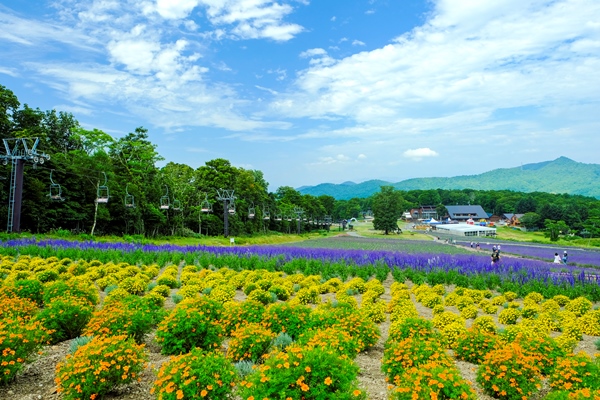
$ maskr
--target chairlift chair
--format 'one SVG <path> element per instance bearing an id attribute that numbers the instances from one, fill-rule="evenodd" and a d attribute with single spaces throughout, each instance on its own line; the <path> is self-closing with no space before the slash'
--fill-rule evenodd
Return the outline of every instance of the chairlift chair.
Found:
<path id="1" fill-rule="evenodd" d="M 266 220 L 270 219 L 270 211 L 269 213 L 268 209 L 263 208 L 262 215 L 263 215 L 263 219 Z"/>
<path id="2" fill-rule="evenodd" d="M 234 215 L 236 212 L 235 205 L 234 203 L 230 203 L 227 208 L 228 208 L 228 212 L 230 215 Z"/>
<path id="3" fill-rule="evenodd" d="M 277 214 L 275 218 L 276 221 L 280 221 L 282 220 L 282 216 L 281 214 Z"/>
<path id="4" fill-rule="evenodd" d="M 103 185 L 99 185 L 97 189 L 97 195 L 96 202 L 99 203 L 108 203 L 109 197 L 109 190 L 106 184 L 107 182 L 107 178 L 105 173 L 103 171 L 104 179 L 104 183 Z"/>
<path id="5" fill-rule="evenodd" d="M 52 178 L 53 169 L 52 171 L 51 169 L 50 176 L 50 180 L 51 182 L 49 190 L 49 196 L 51 200 L 56 201 L 64 201 L 64 199 L 62 196 L 62 190 L 60 185 L 55 183 Z"/>
<path id="6" fill-rule="evenodd" d="M 128 193 L 128 186 L 126 186 L 126 194 L 124 200 L 124 204 L 126 208 L 135 208 L 135 205 L 134 196 Z"/>
<path id="7" fill-rule="evenodd" d="M 160 199 L 160 209 L 164 210 L 168 210 L 170 207 L 170 202 L 168 194 L 168 188 L 165 184 L 166 193 Z"/>
<path id="8" fill-rule="evenodd" d="M 172 206 L 173 210 L 177 211 L 181 210 L 182 206 L 180 201 L 176 199 L 174 199 Z"/>
<path id="9" fill-rule="evenodd" d="M 208 200 L 207 194 L 206 196 L 205 194 L 205 199 L 201 204 L 201 212 L 205 213 L 209 213 L 212 212 L 212 205 Z"/>
<path id="10" fill-rule="evenodd" d="M 248 218 L 253 219 L 255 216 L 255 207 L 251 206 L 253 207 L 249 207 L 248 212 Z"/>

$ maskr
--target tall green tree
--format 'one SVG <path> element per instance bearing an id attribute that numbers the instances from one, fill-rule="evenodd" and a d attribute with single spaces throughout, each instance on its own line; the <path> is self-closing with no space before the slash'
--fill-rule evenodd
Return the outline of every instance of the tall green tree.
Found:
<path id="1" fill-rule="evenodd" d="M 404 202 L 400 192 L 395 190 L 392 186 L 381 186 L 381 191 L 377 193 L 373 196 L 373 211 L 374 217 L 373 224 L 375 229 L 379 230 L 383 230 L 386 235 L 388 235 L 390 231 L 397 229 L 397 222 L 401 215 L 403 210 L 403 204 Z"/>

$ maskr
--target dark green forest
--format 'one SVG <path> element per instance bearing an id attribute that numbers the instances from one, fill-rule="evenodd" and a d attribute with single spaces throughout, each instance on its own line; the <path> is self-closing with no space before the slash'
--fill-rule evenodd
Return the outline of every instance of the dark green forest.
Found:
<path id="1" fill-rule="evenodd" d="M 272 232 L 295 233 L 299 226 L 302 232 L 325 229 L 342 219 L 358 218 L 372 211 L 373 196 L 339 201 L 332 196 L 303 194 L 289 186 L 278 187 L 273 193 L 268 191 L 268 184 L 262 172 L 235 167 L 226 159 L 213 159 L 196 169 L 172 161 L 159 168 L 164 160 L 149 139 L 148 130 L 139 126 L 121 138 L 115 138 L 97 129 L 84 129 L 72 114 L 55 110 L 45 111 L 22 104 L 11 90 L 0 84 L 0 136 L 10 147 L 17 137 L 29 142 L 39 137 L 38 150 L 51 156 L 43 163 L 26 163 L 24 170 L 23 196 L 20 228 L 23 232 L 46 233 L 60 230 L 91 235 L 141 235 L 147 237 L 212 235 L 224 235 L 224 202 L 218 199 L 223 189 L 234 193 L 235 199 L 227 208 L 229 234 L 238 236 Z M 480 204 L 488 213 L 528 213 L 530 227 L 547 228 L 546 221 L 563 222 L 573 233 L 598 236 L 600 226 L 600 201 L 594 198 L 576 195 L 559 195 L 539 192 L 523 193 L 507 190 L 431 189 L 400 191 L 399 207 L 404 210 L 423 205 Z M 0 221 L 7 226 L 12 165 L 10 161 L 0 164 Z M 106 194 L 110 199 L 105 203 L 95 201 Z"/>

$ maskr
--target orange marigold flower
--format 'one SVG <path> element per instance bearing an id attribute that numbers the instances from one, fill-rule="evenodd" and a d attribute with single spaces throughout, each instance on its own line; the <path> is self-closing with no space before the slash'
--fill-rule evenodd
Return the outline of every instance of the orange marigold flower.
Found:
<path id="1" fill-rule="evenodd" d="M 330 385 L 332 383 L 332 379 L 329 377 L 327 377 L 324 381 L 324 382 L 326 385 Z"/>
<path id="2" fill-rule="evenodd" d="M 176 393 L 176 398 L 179 400 L 183 399 L 184 395 L 182 390 L 178 390 Z"/>
<path id="3" fill-rule="evenodd" d="M 306 366 L 308 367 L 305 367 L 305 371 L 308 373 L 312 371 L 311 370 L 310 366 Z"/>
<path id="4" fill-rule="evenodd" d="M 201 397 L 205 397 L 208 393 L 208 391 L 203 389 L 200 394 L 201 394 Z"/>
<path id="5" fill-rule="evenodd" d="M 359 390 L 355 390 L 353 393 L 354 396 L 357 397 L 361 394 L 361 391 Z"/>

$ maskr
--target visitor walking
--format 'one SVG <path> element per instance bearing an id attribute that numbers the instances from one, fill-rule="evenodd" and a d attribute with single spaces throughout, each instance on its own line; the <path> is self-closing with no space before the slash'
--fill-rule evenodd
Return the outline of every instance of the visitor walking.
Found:
<path id="1" fill-rule="evenodd" d="M 568 259 L 568 255 L 566 250 L 565 250 L 562 257 L 562 263 L 566 265 L 567 265 Z"/>
<path id="2" fill-rule="evenodd" d="M 562 262 L 562 260 L 559 254 L 555 252 L 554 259 L 553 263 L 561 264 Z"/>

